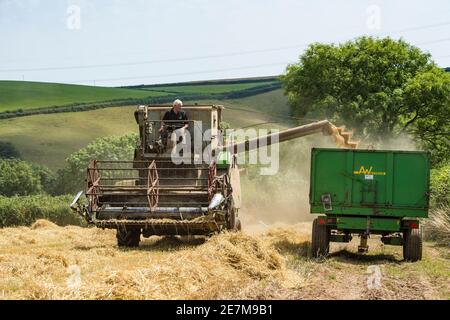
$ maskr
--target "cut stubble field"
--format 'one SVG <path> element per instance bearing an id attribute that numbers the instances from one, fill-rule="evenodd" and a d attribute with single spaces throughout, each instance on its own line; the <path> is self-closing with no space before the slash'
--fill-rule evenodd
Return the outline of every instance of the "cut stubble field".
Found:
<path id="1" fill-rule="evenodd" d="M 245 233 L 225 233 L 206 239 L 187 239 L 153 237 L 143 240 L 138 249 L 121 249 L 116 246 L 114 231 L 70 226 L 60 227 L 42 219 L 31 227 L 7 228 L 0 230 L 0 290 L 3 299 L 446 299 L 450 299 L 449 276 L 449 249 L 427 242 L 424 249 L 424 259 L 416 263 L 403 262 L 401 256 L 401 248 L 380 246 L 377 238 L 370 242 L 371 252 L 365 255 L 355 254 L 356 241 L 345 248 L 333 243 L 330 258 L 320 261 L 314 260 L 308 257 L 310 233 L 310 223 L 301 223 L 291 226 L 277 223 L 269 227 L 260 225 L 247 227 Z M 379 267 L 381 272 L 381 287 L 368 288 L 369 266 Z"/>

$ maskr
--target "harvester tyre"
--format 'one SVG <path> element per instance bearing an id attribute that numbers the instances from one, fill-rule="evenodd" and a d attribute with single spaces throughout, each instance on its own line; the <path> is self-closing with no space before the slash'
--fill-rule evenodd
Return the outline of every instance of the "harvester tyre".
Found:
<path id="1" fill-rule="evenodd" d="M 319 219 L 317 218 L 313 221 L 312 232 L 312 241 L 311 245 L 312 257 L 317 258 L 327 256 L 329 252 L 330 235 L 330 231 L 326 224 L 319 224 Z"/>
<path id="2" fill-rule="evenodd" d="M 407 261 L 415 262 L 422 259 L 422 245 L 423 247 L 421 233 L 419 229 L 410 229 L 405 232 L 404 236 L 403 253 L 404 259 Z"/>
<path id="3" fill-rule="evenodd" d="M 118 228 L 116 233 L 117 243 L 119 247 L 137 247 L 139 246 L 141 231 L 140 229 L 134 229 L 136 228 L 128 229 L 124 229 Z"/>

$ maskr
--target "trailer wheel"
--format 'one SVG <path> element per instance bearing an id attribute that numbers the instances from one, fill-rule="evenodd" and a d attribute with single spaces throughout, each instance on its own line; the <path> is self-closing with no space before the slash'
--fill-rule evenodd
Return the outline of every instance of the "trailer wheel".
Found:
<path id="1" fill-rule="evenodd" d="M 407 261 L 415 262 L 422 259 L 422 239 L 421 234 L 419 229 L 409 229 L 404 232 L 404 236 L 403 253 L 404 259 Z"/>
<path id="2" fill-rule="evenodd" d="M 118 228 L 116 233 L 117 243 L 119 247 L 137 247 L 139 246 L 141 231 L 142 230 L 134 228 L 130 229 Z"/>
<path id="3" fill-rule="evenodd" d="M 315 258 L 326 256 L 329 252 L 330 232 L 329 228 L 324 224 L 319 224 L 319 219 L 317 218 L 313 221 L 312 234 L 312 241 L 311 245 L 312 255 Z"/>

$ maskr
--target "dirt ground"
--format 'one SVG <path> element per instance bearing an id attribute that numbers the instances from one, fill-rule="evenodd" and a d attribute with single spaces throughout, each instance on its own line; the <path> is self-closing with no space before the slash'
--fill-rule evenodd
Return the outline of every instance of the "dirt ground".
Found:
<path id="1" fill-rule="evenodd" d="M 47 221 L 39 221 L 30 228 L 26 227 L 0 229 L 0 299 L 450 299 L 450 249 L 431 243 L 425 243 L 422 262 L 411 263 L 402 261 L 402 247 L 383 246 L 378 239 L 370 239 L 370 253 L 362 255 L 356 254 L 357 240 L 347 245 L 332 244 L 330 257 L 319 261 L 309 258 L 310 236 L 311 223 L 302 223 L 290 226 L 281 224 L 248 226 L 243 233 L 226 233 L 214 236 L 206 240 L 152 237 L 142 241 L 138 249 L 120 249 L 116 246 L 115 231 L 92 228 L 59 227 Z"/>

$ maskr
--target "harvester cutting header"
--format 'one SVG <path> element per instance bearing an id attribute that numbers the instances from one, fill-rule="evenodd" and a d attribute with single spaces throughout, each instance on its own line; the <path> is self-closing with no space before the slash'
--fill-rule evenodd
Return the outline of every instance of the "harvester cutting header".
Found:
<path id="1" fill-rule="evenodd" d="M 139 143 L 135 149 L 133 161 L 102 161 L 92 160 L 87 169 L 86 184 L 84 192 L 87 198 L 87 205 L 80 205 L 79 200 L 83 192 L 78 194 L 71 206 L 81 214 L 90 223 L 102 228 L 112 228 L 117 229 L 118 246 L 138 246 L 141 234 L 145 237 L 153 235 L 208 235 L 225 230 L 241 230 L 241 225 L 238 214 L 241 203 L 240 180 L 237 158 L 238 153 L 249 151 L 265 146 L 317 133 L 332 136 L 338 147 L 354 149 L 358 145 L 350 141 L 351 133 L 335 126 L 326 120 L 313 123 L 258 137 L 236 142 L 229 140 L 223 143 L 221 127 L 223 107 L 215 105 L 191 105 L 182 107 L 186 116 L 171 120 L 166 113 L 172 106 L 164 105 L 138 106 L 134 114 L 139 130 Z"/>

